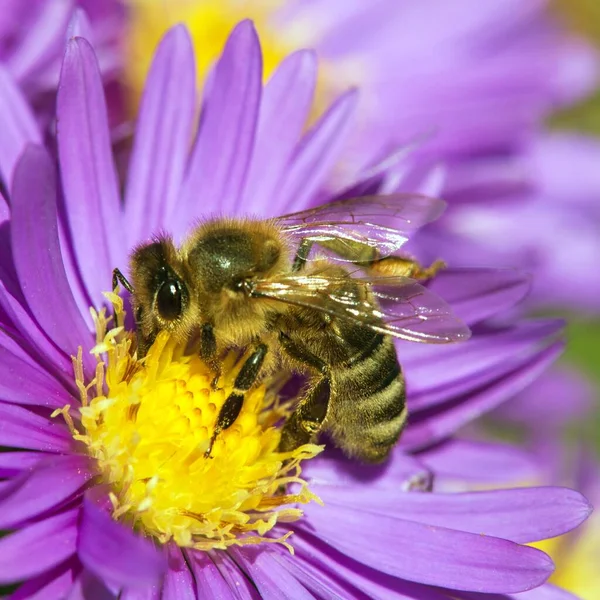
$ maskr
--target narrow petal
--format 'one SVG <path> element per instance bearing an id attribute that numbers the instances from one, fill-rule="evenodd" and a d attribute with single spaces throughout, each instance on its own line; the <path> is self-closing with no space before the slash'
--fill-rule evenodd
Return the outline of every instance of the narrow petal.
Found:
<path id="1" fill-rule="evenodd" d="M 119 591 L 113 592 L 107 585 L 107 584 L 88 571 L 84 569 L 78 576 L 68 594 L 67 600 L 115 600 Z M 118 597 L 121 598 L 120 594 Z"/>
<path id="2" fill-rule="evenodd" d="M 125 203 L 128 243 L 130 247 L 158 231 L 159 227 L 164 226 L 165 216 L 173 210 L 179 197 L 182 180 L 187 161 L 194 117 L 196 93 L 194 56 L 191 42 L 187 30 L 182 24 L 170 30 L 159 45 L 147 79 L 139 113 L 133 149 L 128 172 L 128 181 Z"/>
<path id="3" fill-rule="evenodd" d="M 521 300 L 529 292 L 531 276 L 514 269 L 480 269 L 451 269 L 442 271 L 431 283 L 428 287 L 451 305 L 455 314 L 467 324 L 471 325 L 501 313 L 511 308 Z"/>
<path id="4" fill-rule="evenodd" d="M 10 596 L 10 600 L 63 600 L 71 597 L 69 594 L 72 588 L 75 577 L 79 569 L 76 561 L 70 559 L 54 568 L 32 579 L 27 580 L 24 584 L 20 586 L 16 592 Z"/>
<path id="5" fill-rule="evenodd" d="M 212 555 L 207 553 L 191 550 L 185 551 L 196 583 L 196 593 L 198 598 L 204 598 L 207 600 L 233 600 L 237 598 L 230 587 L 225 577 L 212 559 Z"/>
<path id="6" fill-rule="evenodd" d="M 74 38 L 68 41 L 62 68 L 57 100 L 57 136 L 66 211 L 70 227 L 73 247 L 76 253 L 82 277 L 90 296 L 96 304 L 102 301 L 101 292 L 109 288 L 112 277 L 112 270 L 125 256 L 117 179 L 111 150 L 106 105 L 97 59 L 89 42 L 82 38 Z"/>
<path id="7" fill-rule="evenodd" d="M 453 439 L 434 446 L 417 455 L 420 462 L 436 474 L 436 478 L 441 478 L 478 483 L 500 483 L 507 484 L 534 480 L 539 474 L 540 467 L 533 456 L 521 449 L 509 444 Z"/>
<path id="8" fill-rule="evenodd" d="M 228 214 L 234 209 L 244 184 L 253 147 L 260 103 L 261 91 L 262 57 L 257 35 L 252 23 L 246 20 L 238 24 L 230 35 L 214 73 L 214 77 L 202 111 L 200 126 L 185 182 L 181 202 L 185 208 L 185 218 L 218 211 Z"/>
<path id="9" fill-rule="evenodd" d="M 128 527 L 115 521 L 90 500 L 85 498 L 83 505 L 77 551 L 81 562 L 93 573 L 102 579 L 124 586 L 139 586 L 150 585 L 161 579 L 166 567 L 165 556 L 153 546 L 151 542 L 138 536 Z"/>
<path id="10" fill-rule="evenodd" d="M 33 12 L 34 17 L 28 24 L 27 34 L 17 46 L 16 51 L 5 61 L 9 69 L 18 80 L 23 80 L 39 73 L 41 69 L 49 69 L 54 71 L 52 61 L 59 53 L 64 40 L 63 36 L 67 27 L 72 8 L 71 2 L 44 2 L 39 4 Z"/>
<path id="11" fill-rule="evenodd" d="M 370 600 L 447 600 L 454 599 L 456 592 L 452 591 L 449 598 L 443 591 L 397 578 L 382 572 L 377 567 L 371 568 L 361 563 L 329 546 L 315 535 L 302 531 L 297 531 L 292 539 L 296 551 L 294 556 L 283 553 L 278 557 L 291 571 L 300 568 L 307 573 L 308 580 L 325 577 L 326 590 L 334 580 L 334 589 L 340 585 L 344 585 L 344 591 L 331 599 L 357 597 L 362 600 L 366 597 Z M 354 587 L 361 591 L 355 591 Z"/>
<path id="12" fill-rule="evenodd" d="M 61 563 L 73 555 L 76 549 L 78 510 L 73 510 L 49 518 L 43 521 L 28 526 L 0 540 L 0 584 L 13 583 L 34 577 Z"/>
<path id="13" fill-rule="evenodd" d="M 77 307 L 69 286 L 63 266 L 57 227 L 56 183 L 54 165 L 45 150 L 40 147 L 29 146 L 20 160 L 15 173 L 13 195 L 12 246 L 15 263 L 21 287 L 32 313 L 51 339 L 67 356 L 76 355 L 79 346 L 84 346 L 84 363 L 93 372 L 95 365 L 93 357 L 86 352 L 94 343 L 93 337 Z"/>
<path id="14" fill-rule="evenodd" d="M 509 597 L 515 600 L 580 600 L 579 596 L 573 594 L 566 590 L 557 587 L 551 584 L 546 584 L 537 588 L 518 595 L 511 594 Z"/>
<path id="15" fill-rule="evenodd" d="M 0 65 L 0 108 L 0 131 L 2 131 L 2 137 L 0 141 L 0 177 L 3 181 L 7 190 L 11 188 L 14 171 L 17 162 L 28 143 L 41 143 L 40 134 L 32 110 L 11 76 L 4 67 Z"/>
<path id="16" fill-rule="evenodd" d="M 560 341 L 553 344 L 543 351 L 537 354 L 513 372 L 491 383 L 486 387 L 455 404 L 439 411 L 428 411 L 424 414 L 415 417 L 401 438 L 400 447 L 404 449 L 413 451 L 427 447 L 445 439 L 463 426 L 484 414 L 502 402 L 513 396 L 532 382 L 551 364 L 556 360 L 563 350 L 564 345 Z"/>
<path id="17" fill-rule="evenodd" d="M 66 42 L 72 38 L 79 37 L 85 38 L 89 43 L 93 43 L 93 33 L 89 19 L 84 9 L 80 7 L 76 7 L 74 10 L 68 25 L 66 35 Z"/>
<path id="18" fill-rule="evenodd" d="M 47 453 L 23 451 L 23 452 L 4 451 L 0 453 L 0 478 L 12 478 L 19 475 L 24 471 L 29 471 L 39 462 L 45 458 L 49 457 Z"/>
<path id="19" fill-rule="evenodd" d="M 363 464 L 349 460 L 339 451 L 334 449 L 328 449 L 327 453 L 315 460 L 310 461 L 303 469 L 303 476 L 309 479 L 313 484 L 324 485 L 355 487 L 359 489 L 366 487 L 370 489 L 388 487 L 395 490 L 402 489 L 408 490 L 415 486 L 420 488 L 429 486 L 431 473 L 424 464 L 414 457 L 399 451 L 394 451 L 382 465 Z"/>
<path id="20" fill-rule="evenodd" d="M 387 516 L 367 514 L 362 510 L 336 505 L 333 519 L 331 512 L 320 507 L 316 509 L 309 505 L 305 512 L 310 515 L 305 526 L 314 527 L 320 538 L 336 549 L 360 562 L 393 576 L 425 584 L 461 590 L 487 592 L 516 592 L 528 590 L 543 583 L 553 571 L 552 560 L 541 551 L 501 539 L 417 523 Z M 356 544 L 358 539 L 363 539 L 366 543 Z"/>
<path id="21" fill-rule="evenodd" d="M 59 421 L 40 416 L 27 409 L 14 405 L 0 403 L 0 446 L 43 451 L 48 452 L 69 452 L 72 444 L 72 439 L 67 429 Z"/>
<path id="22" fill-rule="evenodd" d="M 14 325 L 18 334 L 19 344 L 13 338 L 9 338 L 0 330 L 0 345 L 16 354 L 16 348 L 20 347 L 19 357 L 34 364 L 44 366 L 49 373 L 58 371 L 72 380 L 73 369 L 70 357 L 56 348 L 48 338 L 46 334 L 23 306 L 25 300 L 20 301 L 11 293 L 0 279 L 0 306 Z M 35 355 L 35 361 L 30 357 Z"/>
<path id="23" fill-rule="evenodd" d="M 273 552 L 277 552 L 277 549 L 271 550 L 267 548 L 247 547 L 240 549 L 234 547 L 230 551 L 233 557 L 257 588 L 262 598 L 266 600 L 314 600 L 314 596 L 284 567 L 273 558 Z"/>
<path id="24" fill-rule="evenodd" d="M 53 508 L 69 499 L 79 491 L 95 474 L 90 467 L 90 458 L 82 456 L 72 455 L 59 456 L 52 457 L 40 462 L 29 472 L 25 472 L 11 481 L 11 485 L 0 494 L 0 528 L 7 529 L 37 516 Z"/>
<path id="25" fill-rule="evenodd" d="M 161 598 L 163 600 L 196 600 L 196 594 L 195 583 L 188 565 L 184 557 L 181 549 L 173 545 L 168 548 L 168 568 L 164 580 Z"/>
<path id="26" fill-rule="evenodd" d="M 452 344 L 441 346 L 406 344 L 399 344 L 398 349 L 407 379 L 410 407 L 413 413 L 447 402 L 451 399 L 471 393 L 488 384 L 507 375 L 525 364 L 538 354 L 540 350 L 559 334 L 562 328 L 562 322 L 554 320 L 534 320 L 520 322 L 509 328 L 474 330 L 472 338 L 463 344 Z"/>
<path id="27" fill-rule="evenodd" d="M 592 509 L 583 496 L 574 490 L 559 487 L 519 488 L 467 493 L 403 493 L 398 490 L 386 490 L 373 494 L 369 488 L 345 488 L 341 486 L 336 489 L 314 485 L 310 488 L 321 498 L 327 507 L 341 506 L 402 519 L 435 527 L 440 527 L 506 539 L 518 543 L 528 543 L 561 535 L 575 528 L 588 517 Z"/>
<path id="28" fill-rule="evenodd" d="M 210 558 L 214 563 L 227 585 L 232 598 L 239 600 L 261 600 L 261 596 L 251 580 L 246 577 L 240 568 L 236 563 L 227 553 L 221 552 L 214 552 L 210 554 Z M 221 588 L 206 590 L 198 585 L 199 594 L 210 593 L 215 594 L 211 597 L 220 600 L 220 596 L 216 595 L 216 590 Z M 229 598 L 226 592 L 223 598 Z"/>
<path id="29" fill-rule="evenodd" d="M 260 110 L 256 142 L 244 195 L 238 210 L 244 213 L 261 216 L 271 213 L 271 202 L 277 186 L 300 138 L 311 108 L 317 74 L 317 62 L 315 52 L 307 50 L 302 50 L 288 56 L 280 65 L 264 89 Z"/>
<path id="30" fill-rule="evenodd" d="M 46 372 L 19 358 L 4 348 L 0 347 L 0 400 L 18 404 L 44 406 L 55 409 L 65 406 L 71 399 L 66 389 Z"/>
<path id="31" fill-rule="evenodd" d="M 273 553 L 272 558 L 306 587 L 310 591 L 319 598 L 325 600 L 338 600 L 342 598 L 346 600 L 364 600 L 364 594 L 353 586 L 349 581 L 356 582 L 355 573 L 351 573 L 349 577 L 344 577 L 345 573 L 340 573 L 336 563 L 336 573 L 327 570 L 322 561 L 315 564 L 303 559 L 302 555 L 295 552 L 294 556 L 290 556 L 286 553 Z M 296 548 L 297 535 L 291 538 L 292 543 Z M 376 596 L 369 596 L 370 599 L 375 600 Z"/>
<path id="32" fill-rule="evenodd" d="M 280 204 L 280 214 L 305 208 L 309 203 L 314 193 L 325 183 L 325 179 L 338 158 L 350 124 L 350 118 L 356 105 L 357 95 L 356 90 L 350 90 L 335 101 L 327 111 L 304 137 L 297 148 L 294 156 L 284 173 L 284 177 L 278 183 L 278 196 Z"/>

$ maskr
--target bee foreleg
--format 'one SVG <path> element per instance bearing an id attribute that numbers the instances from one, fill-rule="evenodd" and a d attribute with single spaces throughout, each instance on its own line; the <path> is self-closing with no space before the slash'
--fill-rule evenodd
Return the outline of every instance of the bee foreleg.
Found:
<path id="1" fill-rule="evenodd" d="M 310 443 L 319 432 L 327 415 L 330 395 L 330 383 L 328 378 L 324 377 L 316 384 L 298 404 L 296 408 L 283 427 L 279 448 L 280 453 L 291 451 L 306 443 Z"/>
<path id="2" fill-rule="evenodd" d="M 114 292 L 120 283 L 129 293 L 133 294 L 133 287 L 128 280 L 118 268 L 114 268 L 112 275 L 112 289 Z"/>
<path id="3" fill-rule="evenodd" d="M 215 376 L 211 384 L 213 390 L 217 389 L 218 384 L 221 374 L 221 366 L 217 354 L 217 347 L 216 338 L 214 334 L 213 326 L 206 322 L 202 327 L 201 331 L 199 355 L 210 367 L 215 374 Z"/>
<path id="4" fill-rule="evenodd" d="M 236 420 L 242 408 L 245 394 L 256 381 L 268 350 L 267 345 L 261 343 L 256 348 L 244 362 L 235 379 L 233 392 L 228 396 L 220 410 L 214 430 L 205 454 L 206 459 L 210 456 L 215 441 L 220 432 L 230 427 Z"/>

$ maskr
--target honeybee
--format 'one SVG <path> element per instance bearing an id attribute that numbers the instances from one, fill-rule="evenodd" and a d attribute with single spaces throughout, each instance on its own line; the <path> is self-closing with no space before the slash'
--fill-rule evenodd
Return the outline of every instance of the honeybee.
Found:
<path id="1" fill-rule="evenodd" d="M 266 220 L 217 218 L 200 224 L 179 248 L 167 235 L 135 248 L 130 259 L 131 284 L 117 268 L 113 275 L 113 288 L 120 282 L 131 292 L 137 325 L 138 355 L 143 356 L 160 330 L 167 330 L 183 343 L 195 336 L 200 357 L 213 368 L 217 386 L 222 352 L 234 346 L 246 351 L 232 391 L 221 409 L 206 453 L 207 458 L 220 432 L 231 426 L 239 415 L 246 393 L 263 375 L 279 367 L 308 375 L 308 387 L 283 427 L 280 448 L 286 452 L 312 440 L 324 430 L 346 454 L 366 462 L 380 462 L 387 457 L 406 423 L 405 385 L 393 338 L 430 343 L 446 343 L 469 338 L 469 329 L 453 315 L 447 304 L 416 281 L 433 276 L 440 264 L 425 269 L 410 258 L 394 255 L 414 230 L 441 214 L 445 203 L 425 196 L 397 194 L 343 200 L 278 218 Z"/>

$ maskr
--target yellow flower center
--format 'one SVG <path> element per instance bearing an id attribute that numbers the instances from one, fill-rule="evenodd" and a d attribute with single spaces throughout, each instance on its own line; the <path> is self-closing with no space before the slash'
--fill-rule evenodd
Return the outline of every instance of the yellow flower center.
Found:
<path id="1" fill-rule="evenodd" d="M 237 23 L 246 18 L 252 19 L 260 37 L 263 60 L 263 77 L 266 81 L 285 57 L 295 50 L 313 47 L 319 34 L 318 11 L 309 11 L 292 22 L 284 23 L 277 19 L 277 11 L 286 4 L 285 0 L 128 0 L 128 30 L 125 38 L 127 46 L 123 55 L 127 57 L 124 67 L 124 82 L 128 93 L 127 98 L 131 112 L 135 114 L 149 67 L 157 45 L 166 31 L 177 23 L 183 23 L 188 27 L 195 50 L 198 83 L 202 87 L 210 69 L 219 57 L 230 33 Z M 316 94 L 309 122 L 313 122 L 335 97 L 353 86 L 358 85 L 364 80 L 366 67 L 358 56 L 337 60 L 335 66 L 320 60 Z"/>
<path id="2" fill-rule="evenodd" d="M 269 19 L 275 10 L 283 4 L 283 0 L 128 0 L 129 13 L 128 18 L 129 29 L 125 37 L 127 45 L 125 56 L 129 57 L 125 65 L 125 80 L 133 101 L 137 104 L 156 47 L 163 35 L 169 28 L 178 23 L 185 23 L 189 30 L 196 53 L 196 59 L 198 82 L 203 83 L 211 67 L 221 54 L 227 38 L 236 24 L 245 18 L 252 18 L 260 36 L 263 56 L 263 70 L 265 79 L 271 74 L 282 59 L 294 48 L 269 25 Z"/>
<path id="3" fill-rule="evenodd" d="M 290 410 L 279 404 L 276 394 L 263 384 L 247 393 L 241 413 L 232 426 L 219 434 L 209 457 L 204 457 L 220 410 L 231 390 L 239 362 L 233 352 L 224 359 L 220 389 L 212 389 L 213 372 L 196 356 L 186 356 L 165 331 L 160 334 L 144 359 L 139 362 L 131 351 L 132 336 L 120 328 L 108 330 L 104 313 L 93 313 L 97 324 L 98 345 L 93 351 L 99 360 L 94 381 L 85 384 L 80 354 L 75 360 L 76 382 L 81 394 L 80 429 L 74 424 L 66 407 L 59 411 L 70 425 L 75 439 L 84 443 L 90 456 L 96 459 L 103 480 L 110 485 L 114 518 L 124 520 L 163 543 L 173 541 L 180 546 L 204 550 L 264 542 L 286 542 L 289 532 L 279 538 L 265 535 L 278 523 L 294 521 L 303 514 L 295 505 L 319 499 L 309 491 L 300 474 L 300 462 L 319 453 L 323 447 L 308 444 L 288 453 L 277 452 L 281 431 L 275 426 Z M 117 315 L 122 315 L 122 303 L 116 295 L 107 294 L 115 305 Z M 286 485 L 294 483 L 294 493 L 288 493 Z"/>

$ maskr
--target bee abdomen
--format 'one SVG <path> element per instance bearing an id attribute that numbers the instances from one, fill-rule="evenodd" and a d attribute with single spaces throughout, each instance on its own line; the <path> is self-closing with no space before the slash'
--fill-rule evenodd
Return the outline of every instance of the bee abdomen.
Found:
<path id="1" fill-rule="evenodd" d="M 332 395 L 327 425 L 337 445 L 343 448 L 346 453 L 368 462 L 377 462 L 385 459 L 397 441 L 406 422 L 405 385 L 393 341 L 389 336 L 377 333 L 377 336 L 364 352 L 345 366 L 332 370 Z"/>

